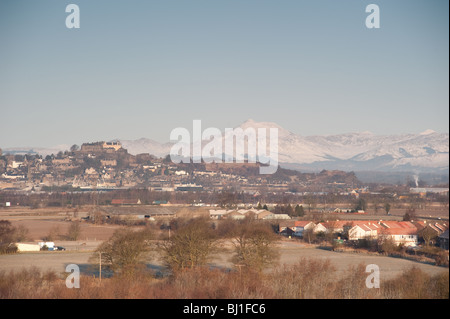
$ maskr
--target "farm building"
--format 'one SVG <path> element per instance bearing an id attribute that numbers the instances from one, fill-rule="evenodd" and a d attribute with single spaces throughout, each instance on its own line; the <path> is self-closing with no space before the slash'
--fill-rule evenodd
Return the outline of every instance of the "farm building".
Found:
<path id="1" fill-rule="evenodd" d="M 40 251 L 40 247 L 41 248 L 39 244 L 23 243 L 16 243 L 17 251 L 20 252 L 27 252 L 36 251 Z"/>

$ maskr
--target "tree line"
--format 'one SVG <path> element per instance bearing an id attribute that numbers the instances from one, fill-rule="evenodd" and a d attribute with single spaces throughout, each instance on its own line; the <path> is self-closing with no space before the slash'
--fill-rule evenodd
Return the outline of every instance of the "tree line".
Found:
<path id="1" fill-rule="evenodd" d="M 232 262 L 248 270 L 260 272 L 277 261 L 279 257 L 274 245 L 277 237 L 270 224 L 248 218 L 240 221 L 225 220 L 218 224 L 206 218 L 175 219 L 164 228 L 168 230 L 160 237 L 152 226 L 137 230 L 128 228 L 117 230 L 110 239 L 101 244 L 92 256 L 91 261 L 96 264 L 101 263 L 103 267 L 111 271 L 116 275 L 131 275 L 145 268 L 146 263 L 155 258 L 160 258 L 167 269 L 172 272 L 176 272 L 205 266 L 215 254 L 230 249 L 223 246 L 225 241 L 231 243 L 233 255 Z"/>

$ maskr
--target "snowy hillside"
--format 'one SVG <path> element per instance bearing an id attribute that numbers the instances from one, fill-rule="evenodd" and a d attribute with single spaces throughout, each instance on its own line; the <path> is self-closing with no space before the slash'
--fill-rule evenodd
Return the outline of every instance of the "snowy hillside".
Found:
<path id="1" fill-rule="evenodd" d="M 269 128 L 278 128 L 278 163 L 300 164 L 304 167 L 330 169 L 363 170 L 392 170 L 425 169 L 448 170 L 449 164 L 449 133 L 437 133 L 431 129 L 419 134 L 385 135 L 377 135 L 367 132 L 322 136 L 300 136 L 289 131 L 272 122 L 257 122 L 250 119 L 239 126 L 243 131 L 251 127 L 257 132 L 259 128 L 266 128 L 267 140 L 270 134 Z M 161 157 L 169 154 L 172 143 L 161 144 L 150 139 L 143 138 L 138 140 L 121 140 L 122 144 L 131 154 L 148 153 Z M 224 132 L 222 145 L 225 145 L 224 139 L 228 136 Z M 247 140 L 243 148 L 247 151 Z M 267 148 L 271 145 L 267 142 Z"/>

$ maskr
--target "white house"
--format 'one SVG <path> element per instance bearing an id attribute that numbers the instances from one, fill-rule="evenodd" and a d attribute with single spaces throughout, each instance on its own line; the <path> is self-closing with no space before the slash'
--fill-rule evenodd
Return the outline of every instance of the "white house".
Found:
<path id="1" fill-rule="evenodd" d="M 418 242 L 418 229 L 413 223 L 406 221 L 397 222 L 393 221 L 385 221 L 380 224 L 385 228 L 379 233 L 380 236 L 384 236 L 391 239 L 398 245 L 402 244 L 406 246 L 416 246 Z"/>
<path id="2" fill-rule="evenodd" d="M 416 246 L 418 243 L 418 236 L 416 232 L 416 234 L 410 233 L 406 233 L 403 231 L 397 229 L 395 230 L 391 230 L 389 233 L 389 237 L 398 245 L 403 244 L 401 245 L 408 246 Z"/>
<path id="3" fill-rule="evenodd" d="M 367 239 L 371 238 L 373 239 L 377 238 L 379 230 L 380 230 L 384 227 L 383 226 L 377 222 L 370 221 L 366 222 L 361 222 L 355 223 L 355 225 L 351 228 L 350 228 L 348 232 L 348 236 L 349 240 Z"/>
<path id="4" fill-rule="evenodd" d="M 327 232 L 327 228 L 321 223 L 319 223 L 315 225 L 313 232 L 317 234 L 318 233 L 322 232 L 325 233 Z"/>
<path id="5" fill-rule="evenodd" d="M 400 221 L 368 221 L 362 222 L 353 222 L 354 226 L 349 230 L 348 235 L 349 240 L 370 239 L 376 239 L 381 240 L 391 238 L 397 245 L 402 244 L 406 246 L 416 246 L 418 241 L 417 229 L 415 225 L 410 222 Z"/>

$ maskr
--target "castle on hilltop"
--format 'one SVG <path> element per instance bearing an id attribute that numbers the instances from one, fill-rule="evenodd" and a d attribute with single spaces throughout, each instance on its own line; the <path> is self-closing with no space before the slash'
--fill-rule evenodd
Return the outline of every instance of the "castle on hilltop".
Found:
<path id="1" fill-rule="evenodd" d="M 119 142 L 108 142 L 100 141 L 102 142 L 87 143 L 83 143 L 81 147 L 80 152 L 84 153 L 101 152 L 106 152 L 110 151 L 115 152 L 120 150 L 123 149 L 121 143 Z"/>

